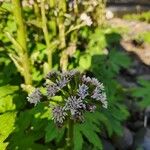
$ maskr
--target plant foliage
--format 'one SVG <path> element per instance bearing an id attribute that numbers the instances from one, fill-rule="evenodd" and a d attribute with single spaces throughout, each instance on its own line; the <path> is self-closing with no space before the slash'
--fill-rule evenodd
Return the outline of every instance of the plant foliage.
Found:
<path id="1" fill-rule="evenodd" d="M 150 87 L 150 81 L 149 80 L 147 81 L 148 80 L 139 79 L 138 82 L 139 86 L 136 88 L 132 89 L 132 96 L 134 96 L 138 102 L 141 107 L 144 108 L 145 108 L 150 105 L 150 91 L 149 93 Z"/>

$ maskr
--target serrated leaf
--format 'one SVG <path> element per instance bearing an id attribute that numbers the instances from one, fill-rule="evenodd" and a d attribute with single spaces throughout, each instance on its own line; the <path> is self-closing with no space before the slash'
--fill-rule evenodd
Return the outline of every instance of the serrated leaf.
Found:
<path id="1" fill-rule="evenodd" d="M 109 118 L 114 132 L 115 133 L 118 135 L 122 135 L 123 133 L 123 128 L 121 124 L 121 122 L 116 120 L 112 117 L 113 118 Z"/>
<path id="2" fill-rule="evenodd" d="M 46 129 L 45 142 L 49 142 L 56 138 L 57 136 L 57 131 L 55 126 L 52 122 L 50 123 L 49 123 Z"/>
<path id="3" fill-rule="evenodd" d="M 103 147 L 100 139 L 97 134 L 94 130 L 95 129 L 91 128 L 90 124 L 89 126 L 89 121 L 88 123 L 83 123 L 85 124 L 80 125 L 80 132 L 82 132 L 82 133 L 87 139 L 90 143 L 94 145 L 94 147 L 97 147 L 97 149 L 102 150 L 102 146 Z"/>
<path id="4" fill-rule="evenodd" d="M 0 141 L 0 150 L 6 150 L 8 143 L 1 143 Z"/>
<path id="5" fill-rule="evenodd" d="M 93 123 L 100 125 L 98 124 L 103 124 L 105 128 L 108 133 L 109 136 L 111 136 L 113 132 L 113 130 L 111 126 L 111 121 L 110 123 L 109 118 L 108 118 L 103 114 L 105 113 L 97 112 L 99 111 L 96 112 L 92 114 L 91 113 L 87 116 L 90 118 L 90 121 L 95 122 Z"/>
<path id="6" fill-rule="evenodd" d="M 56 139 L 57 142 L 59 142 L 62 138 L 64 134 L 64 128 L 60 129 L 56 128 L 55 124 L 51 121 L 50 121 L 45 130 L 46 132 L 45 138 L 45 142 L 49 142 L 55 139 Z"/>
<path id="7" fill-rule="evenodd" d="M 115 51 L 117 50 L 112 50 L 109 55 L 110 59 L 109 62 L 110 60 L 111 65 L 113 68 L 113 70 L 117 72 L 117 74 L 120 68 L 121 67 L 126 68 L 130 66 L 131 62 L 130 58 L 124 53 L 120 52 Z"/>
<path id="8" fill-rule="evenodd" d="M 13 102 L 13 98 L 10 94 L 9 96 L 4 97 L 0 99 L 0 113 L 2 113 L 6 111 L 14 110 L 16 107 L 14 103 Z"/>
<path id="9" fill-rule="evenodd" d="M 78 125 L 77 123 L 74 127 L 74 150 L 82 150 L 83 140 L 82 133 L 81 135 L 80 128 L 79 129 Z"/>
<path id="10" fill-rule="evenodd" d="M 79 63 L 79 68 L 82 70 L 86 70 L 90 68 L 91 64 L 91 56 L 88 54 L 84 54 L 86 55 L 82 55 L 80 58 Z"/>
<path id="11" fill-rule="evenodd" d="M 143 80 L 139 79 L 138 81 L 140 85 L 139 86 L 139 87 L 132 89 L 132 96 L 142 99 L 139 101 L 139 105 L 143 108 L 144 108 L 150 105 L 150 81 Z"/>
<path id="12" fill-rule="evenodd" d="M 9 145 L 8 148 L 9 149 L 15 149 L 17 148 L 19 150 L 48 150 L 48 147 L 41 144 L 39 144 L 33 141 L 35 140 L 33 135 L 29 135 L 21 132 L 16 133 L 18 134 L 13 135 L 13 139 L 12 137 Z"/>
<path id="13" fill-rule="evenodd" d="M 0 87 L 0 101 L 2 97 L 13 94 L 13 93 L 19 89 L 19 88 L 20 87 L 16 86 L 7 85 L 5 86 Z"/>
<path id="14" fill-rule="evenodd" d="M 44 137 L 44 130 L 46 126 L 47 122 L 46 120 L 43 120 L 39 118 L 40 117 L 35 118 L 33 112 L 36 112 L 31 110 L 27 110 L 27 111 L 21 113 L 17 118 L 16 124 L 16 128 L 12 134 L 11 135 L 11 139 L 10 137 L 9 142 L 8 149 L 16 149 L 16 146 L 18 150 L 26 150 L 30 149 L 35 150 L 33 149 L 40 150 L 42 149 L 47 150 L 48 148 L 48 147 L 38 143 L 36 142 Z"/>
<path id="15" fill-rule="evenodd" d="M 146 98 L 142 99 L 141 103 L 140 101 L 139 104 L 142 108 L 145 108 L 150 105 L 150 95 L 149 97 L 144 97 Z"/>
<path id="16" fill-rule="evenodd" d="M 7 146 L 8 142 L 6 143 L 4 143 L 4 141 L 9 135 L 13 130 L 14 128 L 15 119 L 16 115 L 16 112 L 8 112 L 6 113 L 5 113 L 1 115 L 0 116 L 0 148 L 5 148 Z"/>
<path id="17" fill-rule="evenodd" d="M 112 114 L 115 119 L 116 117 L 116 119 L 121 121 L 126 119 L 129 114 L 125 106 L 117 104 L 115 105 L 119 107 L 112 107 L 111 110 L 113 113 Z"/>

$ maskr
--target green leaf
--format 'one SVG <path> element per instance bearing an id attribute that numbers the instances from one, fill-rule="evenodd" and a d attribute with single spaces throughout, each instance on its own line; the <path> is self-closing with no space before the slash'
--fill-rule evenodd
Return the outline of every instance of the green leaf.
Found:
<path id="1" fill-rule="evenodd" d="M 129 115 L 129 112 L 128 112 L 126 107 L 125 106 L 120 104 L 116 104 L 116 106 L 111 108 L 111 110 L 113 113 L 112 114 L 115 119 L 116 117 L 116 119 L 121 121 L 126 119 Z"/>
<path id="2" fill-rule="evenodd" d="M 113 118 L 109 118 L 114 132 L 115 133 L 118 135 L 122 135 L 123 133 L 123 128 L 121 124 L 121 122 L 116 120 L 112 117 Z"/>
<path id="3" fill-rule="evenodd" d="M 77 123 L 74 127 L 74 150 L 82 150 L 83 140 L 82 133 L 81 135 L 80 128 L 79 129 L 78 125 Z"/>
<path id="4" fill-rule="evenodd" d="M 91 56 L 88 54 L 84 54 L 86 55 L 82 55 L 80 58 L 79 63 L 79 68 L 82 70 L 86 70 L 90 68 L 91 64 Z"/>
<path id="5" fill-rule="evenodd" d="M 39 144 L 35 142 L 34 143 L 35 139 L 33 135 L 29 135 L 22 132 L 18 132 L 18 133 L 14 135 L 11 139 L 11 141 L 8 147 L 8 149 L 12 149 L 13 150 L 17 148 L 19 150 L 48 150 L 48 147 L 41 144 Z"/>
<path id="6" fill-rule="evenodd" d="M 139 83 L 139 87 L 133 89 L 132 91 L 132 95 L 137 98 L 138 101 L 140 106 L 143 108 L 148 107 L 146 106 L 150 105 L 150 81 L 146 81 L 146 80 L 139 79 L 138 81 Z"/>
<path id="7" fill-rule="evenodd" d="M 90 55 L 94 56 L 92 55 L 97 55 L 105 53 L 104 52 L 104 48 L 105 48 L 107 44 L 105 35 L 104 31 L 98 28 L 97 28 L 94 33 L 90 35 L 90 41 L 88 43 L 87 50 L 90 54 Z"/>
<path id="8" fill-rule="evenodd" d="M 13 130 L 14 129 L 14 125 L 16 116 L 16 112 L 9 112 L 5 113 L 1 115 L 0 116 L 0 149 L 3 149 L 1 150 L 6 149 L 4 148 L 8 145 L 8 141 L 7 143 L 4 143 L 4 141 L 9 135 Z"/>
<path id="9" fill-rule="evenodd" d="M 0 99 L 0 113 L 6 112 L 7 111 L 14 110 L 16 107 L 14 103 L 13 102 L 13 98 L 10 94 L 9 96 L 4 97 Z"/>
<path id="10" fill-rule="evenodd" d="M 49 142 L 56 138 L 57 136 L 57 131 L 55 126 L 51 121 L 46 128 L 45 130 L 46 132 L 45 138 L 45 142 Z"/>
<path id="11" fill-rule="evenodd" d="M 91 112 L 88 116 L 90 122 L 91 121 L 96 124 L 99 125 L 99 124 L 103 124 L 108 133 L 109 136 L 111 136 L 113 132 L 112 126 L 111 125 L 111 121 L 110 123 L 109 118 L 108 118 L 103 114 L 105 113 L 98 112 L 98 111 L 92 114 Z"/>
<path id="12" fill-rule="evenodd" d="M 47 126 L 45 130 L 46 132 L 45 138 L 45 142 L 49 142 L 55 139 L 56 139 L 57 142 L 59 142 L 62 138 L 64 134 L 64 128 L 60 129 L 56 128 L 55 123 L 54 125 L 53 121 L 50 121 Z"/>
<path id="13" fill-rule="evenodd" d="M 1 143 L 0 141 L 0 150 L 6 150 L 8 143 Z"/>
<path id="14" fill-rule="evenodd" d="M 110 60 L 109 60 L 111 64 L 110 64 L 114 71 L 118 73 L 120 69 L 120 67 L 127 68 L 130 66 L 131 62 L 130 58 L 124 53 L 120 52 L 118 52 L 115 50 L 111 50 L 110 55 L 109 53 Z"/>
<path id="15" fill-rule="evenodd" d="M 19 115 L 18 116 L 16 122 L 16 127 L 14 131 L 11 135 L 11 139 L 10 137 L 9 142 L 8 149 L 16 149 L 16 146 L 18 150 L 30 150 L 28 149 L 35 150 L 33 149 L 40 150 L 42 149 L 47 150 L 48 148 L 48 147 L 38 142 L 37 144 L 37 140 L 38 141 L 42 139 L 43 139 L 44 135 L 45 135 L 44 130 L 47 124 L 47 120 L 43 120 L 39 118 L 41 116 L 35 118 L 33 112 L 36 112 L 31 110 L 26 110 L 28 111 L 23 112 Z"/>
<path id="16" fill-rule="evenodd" d="M 100 138 L 101 137 L 98 137 L 97 133 L 94 131 L 95 129 L 94 130 L 95 126 L 93 126 L 93 129 L 91 125 L 90 126 L 88 121 L 88 123 L 83 123 L 85 124 L 80 125 L 80 130 L 82 133 L 87 139 L 90 143 L 94 145 L 94 147 L 97 147 L 97 149 L 102 150 L 102 144 Z"/>
<path id="17" fill-rule="evenodd" d="M 0 101 L 2 97 L 12 94 L 20 88 L 17 86 L 5 85 L 7 86 L 4 86 L 0 87 Z"/>

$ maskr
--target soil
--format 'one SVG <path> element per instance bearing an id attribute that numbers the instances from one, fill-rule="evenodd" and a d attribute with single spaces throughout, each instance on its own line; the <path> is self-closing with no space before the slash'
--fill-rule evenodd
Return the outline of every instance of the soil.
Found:
<path id="1" fill-rule="evenodd" d="M 125 51 L 135 53 L 133 54 L 137 55 L 142 62 L 149 67 L 150 65 L 150 43 L 144 43 L 143 41 L 139 41 L 139 42 L 134 41 L 134 38 L 138 35 L 142 33 L 150 31 L 150 24 L 143 22 L 135 21 L 131 21 L 125 20 L 118 18 L 114 18 L 108 21 L 109 24 L 114 27 L 122 27 L 128 30 L 127 33 L 123 34 L 121 42 L 121 45 Z"/>

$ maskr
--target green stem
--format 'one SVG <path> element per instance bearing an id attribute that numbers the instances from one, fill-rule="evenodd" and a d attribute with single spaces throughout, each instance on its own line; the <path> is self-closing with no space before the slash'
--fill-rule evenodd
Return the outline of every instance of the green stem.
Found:
<path id="1" fill-rule="evenodd" d="M 65 50 L 63 50 L 62 54 L 61 52 L 60 64 L 61 70 L 66 71 L 68 66 L 68 55 L 67 55 Z"/>
<path id="2" fill-rule="evenodd" d="M 27 50 L 27 46 L 26 37 L 27 39 L 26 35 L 27 35 L 25 27 L 23 20 L 22 13 L 22 9 L 21 5 L 20 0 L 12 0 L 13 7 L 13 11 L 15 19 L 17 26 L 17 40 L 21 47 L 22 47 L 23 51 L 20 51 L 22 60 L 22 65 L 24 70 L 25 70 L 23 74 L 26 86 L 27 85 L 32 85 L 32 79 L 31 74 L 30 61 Z"/>
<path id="3" fill-rule="evenodd" d="M 57 20 L 59 21 L 57 22 L 58 24 L 59 33 L 60 47 L 62 49 L 66 47 L 66 43 L 65 32 L 64 17 L 64 15 L 66 12 L 66 1 L 64 0 L 62 0 L 58 2 L 59 12 L 59 16 Z"/>
<path id="4" fill-rule="evenodd" d="M 53 39 L 54 36 L 56 36 L 57 32 L 56 20 L 56 16 L 54 14 L 56 7 L 56 0 L 50 0 L 49 3 L 50 8 L 49 15 L 51 19 L 49 22 L 50 29 L 51 31 L 51 35 L 50 40 Z"/>
<path id="5" fill-rule="evenodd" d="M 86 26 L 84 25 L 86 24 L 83 23 L 79 24 L 75 26 L 71 26 L 67 32 L 64 34 L 67 35 L 71 32 L 75 30 L 81 29 L 79 28 Z"/>
<path id="6" fill-rule="evenodd" d="M 59 37 L 60 43 L 60 47 L 62 50 L 65 46 L 66 47 L 65 33 L 65 27 L 63 23 L 63 21 L 60 21 L 58 26 L 59 30 Z M 62 20 L 62 19 L 61 18 L 61 20 Z"/>
<path id="7" fill-rule="evenodd" d="M 66 0 L 60 0 L 58 3 L 59 13 L 59 17 L 58 15 L 57 21 L 59 33 L 59 37 L 60 47 L 59 47 L 62 51 L 61 57 L 60 60 L 60 66 L 62 70 L 66 70 L 68 65 L 68 59 L 65 51 L 64 50 L 65 46 L 66 48 L 66 40 L 65 29 L 64 20 L 64 16 L 66 12 Z"/>
<path id="8" fill-rule="evenodd" d="M 41 20 L 40 10 L 38 4 L 36 0 L 34 3 L 34 12 L 38 22 L 42 21 Z"/>
<path id="9" fill-rule="evenodd" d="M 73 149 L 73 133 L 74 128 L 73 124 L 74 126 L 73 122 L 74 124 L 73 120 L 69 119 L 68 122 L 68 130 L 66 142 L 66 150 L 69 150 Z"/>
<path id="10" fill-rule="evenodd" d="M 50 71 L 52 68 L 52 51 L 50 49 L 50 40 L 48 32 L 47 24 L 47 20 L 45 12 L 45 2 L 44 4 L 45 0 L 42 0 L 41 3 L 41 8 L 42 22 L 42 27 L 44 35 L 45 40 L 47 47 L 47 55 L 49 67 Z"/>

